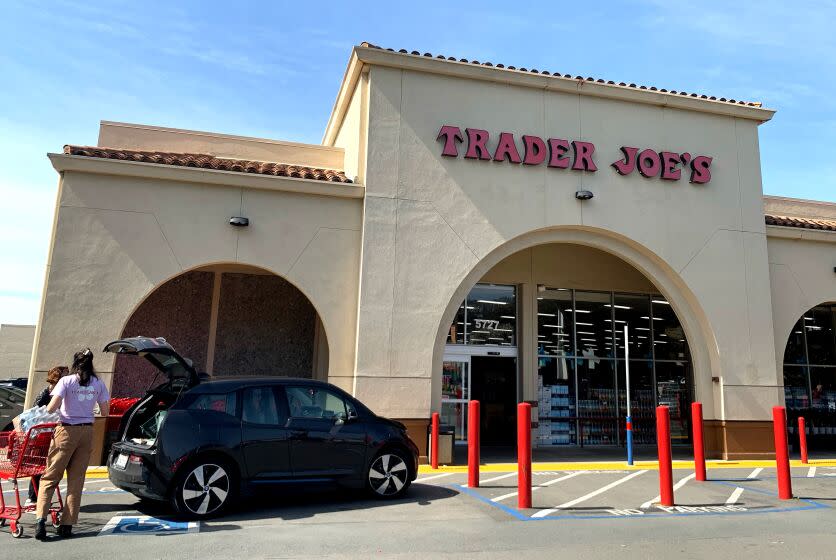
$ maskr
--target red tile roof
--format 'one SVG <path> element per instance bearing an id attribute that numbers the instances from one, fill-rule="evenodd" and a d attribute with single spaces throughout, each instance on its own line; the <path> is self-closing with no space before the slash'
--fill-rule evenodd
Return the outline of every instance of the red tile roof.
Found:
<path id="1" fill-rule="evenodd" d="M 617 83 L 611 80 L 597 79 L 592 77 L 574 76 L 570 74 L 562 74 L 558 72 L 540 71 L 523 67 L 507 66 L 489 62 L 480 62 L 476 60 L 458 59 L 441 55 L 434 56 L 432 53 L 426 52 L 422 54 L 418 51 L 409 51 L 402 49 L 396 51 L 390 48 L 385 48 L 365 42 L 360 46 L 408 55 L 420 56 L 455 62 L 466 63 L 488 67 L 531 73 L 570 79 L 580 81 L 593 82 L 630 88 L 664 93 L 740 105 L 760 108 L 763 105 L 759 102 L 753 102 L 730 99 L 723 97 L 710 96 L 668 89 L 622 82 Z"/>
<path id="2" fill-rule="evenodd" d="M 278 163 L 221 158 L 203 154 L 176 153 L 128 150 L 111 148 L 88 147 L 64 145 L 64 153 L 70 155 L 177 166 L 247 173 L 282 177 L 297 178 L 340 183 L 353 183 L 343 172 L 339 171 L 298 166 Z"/>
<path id="3" fill-rule="evenodd" d="M 766 225 L 790 227 L 836 232 L 836 220 L 821 219 L 815 218 L 792 217 L 766 214 L 765 219 Z"/>

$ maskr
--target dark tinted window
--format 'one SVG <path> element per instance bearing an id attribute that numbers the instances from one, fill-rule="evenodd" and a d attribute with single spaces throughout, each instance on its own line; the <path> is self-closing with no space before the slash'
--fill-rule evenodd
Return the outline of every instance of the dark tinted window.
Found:
<path id="1" fill-rule="evenodd" d="M 245 389 L 242 394 L 242 420 L 246 422 L 255 424 L 278 425 L 284 421 L 279 412 L 273 387 L 257 387 Z"/>
<path id="2" fill-rule="evenodd" d="M 350 413 L 356 416 L 356 412 L 352 404 L 330 390 L 312 386 L 307 387 L 289 386 L 286 390 L 288 404 L 291 416 L 297 418 L 331 419 L 344 418 Z"/>
<path id="3" fill-rule="evenodd" d="M 187 407 L 191 410 L 209 410 L 228 414 L 234 416 L 236 413 L 236 393 L 227 393 L 225 394 L 210 394 L 198 395 L 196 399 Z"/>

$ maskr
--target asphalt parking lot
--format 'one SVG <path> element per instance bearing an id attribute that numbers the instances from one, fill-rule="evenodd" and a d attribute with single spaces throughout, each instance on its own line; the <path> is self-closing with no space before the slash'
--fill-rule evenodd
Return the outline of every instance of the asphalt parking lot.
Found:
<path id="1" fill-rule="evenodd" d="M 539 557 L 558 550 L 585 558 L 610 558 L 615 552 L 629 556 L 702 558 L 718 556 L 718 550 L 741 557 L 782 558 L 790 554 L 807 558 L 832 558 L 836 494 L 836 467 L 792 468 L 795 500 L 777 500 L 774 468 L 711 469 L 708 482 L 695 482 L 689 470 L 675 469 L 676 506 L 668 508 L 658 506 L 658 474 L 653 469 L 561 470 L 534 473 L 533 509 L 516 509 L 516 472 L 484 472 L 480 489 L 467 489 L 465 472 L 423 473 L 405 498 L 395 501 L 371 500 L 362 495 L 329 490 L 312 493 L 277 493 L 246 502 L 223 518 L 197 523 L 181 523 L 171 518 L 166 508 L 144 503 L 112 487 L 106 478 L 87 480 L 80 523 L 72 540 L 40 543 L 32 539 L 34 516 L 27 515 L 24 538 L 12 540 L 7 528 L 0 530 L 3 558 L 118 558 L 128 551 L 135 558 L 198 556 L 209 558 L 248 558 L 487 557 Z"/>

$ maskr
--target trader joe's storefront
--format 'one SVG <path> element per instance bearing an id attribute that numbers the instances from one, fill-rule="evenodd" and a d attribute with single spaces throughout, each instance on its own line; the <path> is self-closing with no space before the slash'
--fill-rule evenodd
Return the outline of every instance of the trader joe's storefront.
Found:
<path id="1" fill-rule="evenodd" d="M 457 310 L 448 332 L 442 369 L 441 421 L 454 427 L 457 442 L 467 441 L 467 403 L 471 398 L 481 402 L 481 438 L 484 445 L 510 445 L 514 443 L 516 403 L 524 400 L 525 386 L 531 384 L 537 399 L 529 399 L 537 414 L 535 440 L 538 447 L 567 446 L 615 446 L 623 444 L 627 401 L 627 377 L 629 364 L 631 410 L 636 444 L 655 444 L 654 413 L 656 405 L 670 406 L 673 443 L 689 442 L 689 406 L 693 399 L 692 369 L 688 344 L 682 325 L 667 300 L 652 289 L 650 281 L 639 284 L 640 275 L 616 275 L 620 280 L 600 277 L 591 284 L 600 289 L 571 289 L 560 285 L 575 285 L 586 274 L 580 261 L 576 271 L 558 269 L 555 274 L 537 274 L 557 284 L 477 282 Z M 562 259 L 570 252 L 586 255 L 592 268 L 608 267 L 612 273 L 629 267 L 611 255 L 590 249 L 555 244 L 538 247 L 532 254 L 540 260 Z M 503 264 L 486 277 L 502 276 Z M 528 359 L 534 366 L 531 376 L 523 365 Z M 605 283 L 622 289 L 603 290 Z"/>

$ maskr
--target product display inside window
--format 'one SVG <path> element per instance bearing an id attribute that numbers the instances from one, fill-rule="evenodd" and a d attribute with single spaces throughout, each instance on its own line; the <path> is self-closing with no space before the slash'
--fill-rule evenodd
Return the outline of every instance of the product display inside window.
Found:
<path id="1" fill-rule="evenodd" d="M 537 445 L 541 446 L 562 445 L 572 445 L 577 444 L 575 393 L 575 361 L 571 359 L 549 357 L 541 356 L 538 361 L 538 414 Z"/>
<path id="2" fill-rule="evenodd" d="M 669 406 L 671 429 L 671 443 L 685 443 L 689 441 L 690 435 L 690 408 L 691 398 L 689 365 L 683 362 L 673 362 L 657 361 L 655 367 L 657 390 L 657 406 Z"/>

